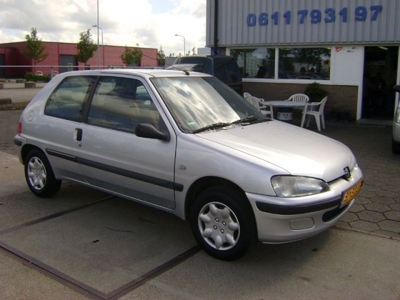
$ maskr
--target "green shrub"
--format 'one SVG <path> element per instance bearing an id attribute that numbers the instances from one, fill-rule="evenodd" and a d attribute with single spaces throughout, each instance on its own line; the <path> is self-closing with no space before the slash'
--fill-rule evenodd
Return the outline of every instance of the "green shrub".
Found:
<path id="1" fill-rule="evenodd" d="M 320 84 L 316 82 L 313 83 L 309 84 L 308 84 L 306 89 L 305 89 L 304 93 L 309 96 L 311 102 L 317 102 L 321 101 L 324 97 L 328 95 L 327 91 L 326 91 L 323 89 L 322 89 Z"/>
<path id="2" fill-rule="evenodd" d="M 50 80 L 50 76 L 48 75 L 39 75 L 31 72 L 27 72 L 24 77 L 26 81 L 41 82 L 49 82 Z"/>

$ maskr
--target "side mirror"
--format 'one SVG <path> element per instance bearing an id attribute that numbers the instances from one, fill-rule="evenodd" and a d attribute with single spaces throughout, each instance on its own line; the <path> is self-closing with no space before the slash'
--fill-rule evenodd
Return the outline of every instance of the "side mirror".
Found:
<path id="1" fill-rule="evenodd" d="M 165 133 L 158 130 L 152 125 L 148 123 L 141 123 L 136 126 L 135 131 L 135 135 L 139 137 L 155 139 L 157 139 L 165 141 L 170 141 L 170 137 L 168 133 Z"/>
<path id="2" fill-rule="evenodd" d="M 395 91 L 400 93 L 400 85 L 395 85 L 393 88 Z"/>

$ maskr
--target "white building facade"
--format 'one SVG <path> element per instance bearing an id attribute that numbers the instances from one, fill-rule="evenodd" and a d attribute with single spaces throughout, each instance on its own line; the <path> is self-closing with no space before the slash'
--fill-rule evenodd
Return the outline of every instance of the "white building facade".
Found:
<path id="1" fill-rule="evenodd" d="M 347 112 L 353 120 L 366 119 L 391 119 L 398 96 L 391 88 L 400 82 L 400 0 L 207 0 L 207 20 L 206 45 L 215 52 L 235 56 L 242 71 L 244 90 L 269 100 L 285 99 L 295 92 L 303 92 L 309 83 L 318 82 L 328 94 L 327 110 L 341 110 Z"/>

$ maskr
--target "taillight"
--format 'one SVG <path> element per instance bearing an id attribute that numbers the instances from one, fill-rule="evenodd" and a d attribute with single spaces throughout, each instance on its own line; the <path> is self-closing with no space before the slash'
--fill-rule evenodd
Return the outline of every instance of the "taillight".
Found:
<path id="1" fill-rule="evenodd" d="M 20 121 L 18 124 L 18 135 L 21 135 L 22 133 L 22 124 Z"/>

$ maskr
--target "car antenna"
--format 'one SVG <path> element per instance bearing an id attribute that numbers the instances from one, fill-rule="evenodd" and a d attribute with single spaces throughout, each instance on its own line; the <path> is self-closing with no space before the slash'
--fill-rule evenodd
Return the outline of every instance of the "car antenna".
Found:
<path id="1" fill-rule="evenodd" d="M 168 69 L 183 71 L 185 74 L 185 75 L 190 76 L 190 72 L 181 68 L 177 67 L 173 65 L 171 66 L 169 66 Z"/>

